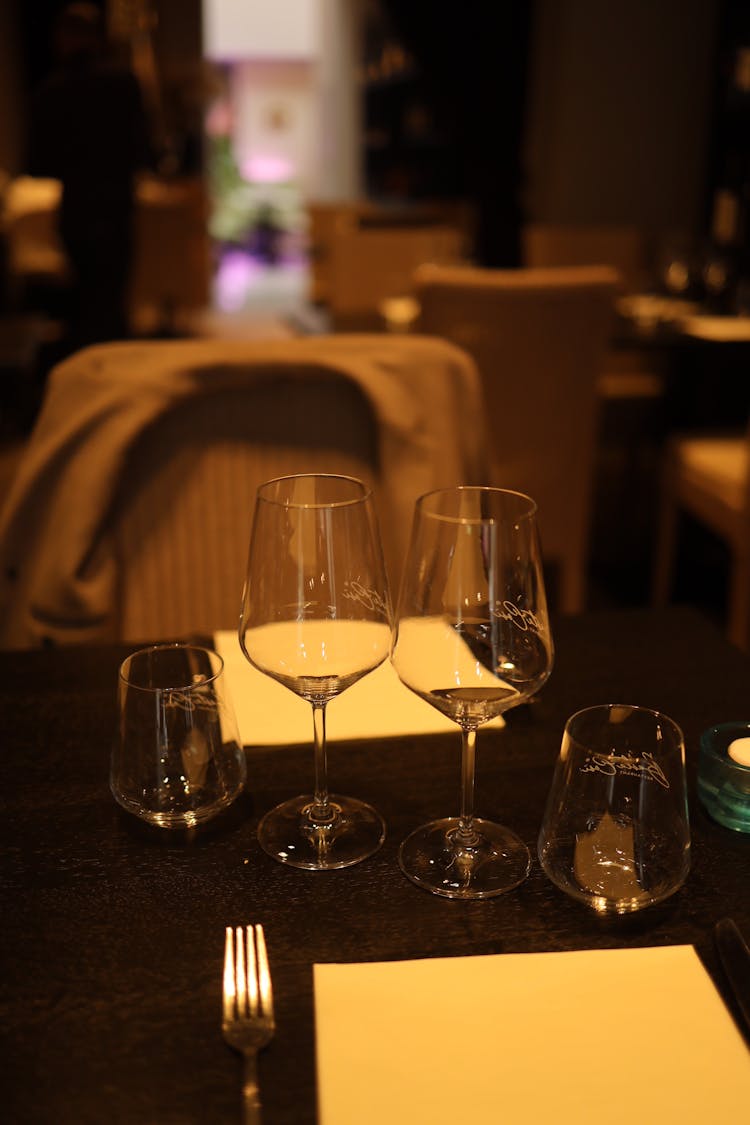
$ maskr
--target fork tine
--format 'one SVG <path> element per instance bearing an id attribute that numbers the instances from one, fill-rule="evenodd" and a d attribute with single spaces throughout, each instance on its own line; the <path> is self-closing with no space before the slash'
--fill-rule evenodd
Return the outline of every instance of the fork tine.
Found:
<path id="1" fill-rule="evenodd" d="M 235 948 L 237 1004 L 237 1018 L 244 1018 L 248 1015 L 247 1008 L 248 991 L 247 964 L 245 952 L 245 945 L 243 929 L 237 926 L 235 933 Z"/>
<path id="2" fill-rule="evenodd" d="M 234 961 L 234 935 L 231 927 L 226 927 L 225 934 L 225 949 L 223 983 L 223 1021 L 233 1020 L 235 1013 L 236 987 Z"/>
<path id="3" fill-rule="evenodd" d="M 261 923 L 255 926 L 256 933 L 257 953 L 257 973 L 260 997 L 262 1013 L 272 1020 L 274 1020 L 273 994 L 263 927 Z"/>
<path id="4" fill-rule="evenodd" d="M 259 1015 L 258 998 L 258 973 L 255 938 L 254 932 L 257 928 L 249 924 L 246 928 L 247 942 L 247 985 L 249 1014 L 251 1018 Z"/>

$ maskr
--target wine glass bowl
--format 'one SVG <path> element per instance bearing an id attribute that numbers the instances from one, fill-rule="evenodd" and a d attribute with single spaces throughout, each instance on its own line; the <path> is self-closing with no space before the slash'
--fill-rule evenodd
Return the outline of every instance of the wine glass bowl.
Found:
<path id="1" fill-rule="evenodd" d="M 509 829 L 473 815 L 476 729 L 532 697 L 550 675 L 553 657 L 534 501 L 521 493 L 486 487 L 458 487 L 429 493 L 417 500 L 409 552 L 403 575 L 391 659 L 399 677 L 406 686 L 459 725 L 462 734 L 461 815 L 443 818 L 417 829 L 402 843 L 398 859 L 403 873 L 419 886 L 444 897 L 471 899 L 490 897 L 514 888 L 526 877 L 531 862 L 528 847 Z"/>
<path id="2" fill-rule="evenodd" d="M 315 792 L 290 799 L 266 814 L 259 824 L 258 840 L 265 851 L 283 864 L 313 870 L 343 868 L 366 858 L 381 846 L 386 828 L 378 812 L 356 798 L 328 794 L 325 723 L 327 703 L 387 659 L 391 636 L 391 610 L 381 546 L 371 494 L 362 481 L 342 476 L 311 474 L 278 478 L 261 486 L 257 494 L 238 637 L 245 656 L 257 668 L 312 704 L 315 753 Z"/>

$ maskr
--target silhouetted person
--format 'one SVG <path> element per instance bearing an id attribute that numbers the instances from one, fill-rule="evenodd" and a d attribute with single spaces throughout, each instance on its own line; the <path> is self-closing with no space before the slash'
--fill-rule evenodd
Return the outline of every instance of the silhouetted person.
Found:
<path id="1" fill-rule="evenodd" d="M 32 104 L 28 169 L 31 175 L 55 177 L 63 183 L 58 229 L 73 273 L 68 348 L 76 348 L 99 341 L 125 338 L 128 330 L 127 297 L 132 256 L 136 172 L 150 163 L 148 126 L 139 84 L 133 73 L 114 64 L 107 51 L 99 8 L 90 3 L 73 3 L 62 10 L 56 29 L 57 66 L 37 91 Z"/>
<path id="2" fill-rule="evenodd" d="M 267 203 L 263 203 L 259 208 L 252 232 L 251 245 L 253 251 L 266 263 L 272 265 L 278 264 L 281 256 L 281 243 L 283 232 L 276 219 L 273 207 Z"/>

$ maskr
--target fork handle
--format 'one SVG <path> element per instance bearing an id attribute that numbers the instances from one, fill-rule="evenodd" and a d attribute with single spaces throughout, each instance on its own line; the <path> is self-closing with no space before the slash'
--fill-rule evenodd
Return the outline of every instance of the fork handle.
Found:
<path id="1" fill-rule="evenodd" d="M 244 1125 L 261 1125 L 261 1107 L 257 1074 L 257 1051 L 248 1051 L 244 1053 L 243 1094 L 243 1117 Z"/>

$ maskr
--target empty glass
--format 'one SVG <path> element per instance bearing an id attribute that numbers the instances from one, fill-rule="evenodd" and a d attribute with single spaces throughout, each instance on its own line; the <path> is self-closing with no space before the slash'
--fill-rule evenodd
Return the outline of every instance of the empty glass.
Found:
<path id="1" fill-rule="evenodd" d="M 567 722 L 538 841 L 539 860 L 549 879 L 565 892 L 602 913 L 628 913 L 665 899 L 682 886 L 690 866 L 690 842 L 684 764 L 684 740 L 681 730 L 668 716 L 642 707 L 611 704 L 591 707 L 577 712 Z"/>
<path id="2" fill-rule="evenodd" d="M 129 812 L 157 826 L 169 828 L 191 828 L 215 816 L 241 793 L 246 777 L 246 763 L 233 711 L 225 690 L 222 658 L 212 650 L 187 644 L 170 644 L 149 647 L 133 653 L 121 665 L 119 677 L 119 723 L 111 760 L 110 788 L 116 801 Z"/>

